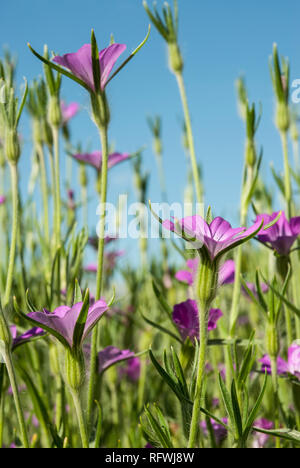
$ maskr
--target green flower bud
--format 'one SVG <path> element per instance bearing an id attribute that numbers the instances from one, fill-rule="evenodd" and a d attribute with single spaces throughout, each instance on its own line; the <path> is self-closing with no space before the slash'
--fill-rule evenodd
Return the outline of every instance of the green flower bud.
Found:
<path id="1" fill-rule="evenodd" d="M 0 143 L 0 166 L 3 168 L 5 165 L 6 161 L 5 157 L 4 150 L 3 146 Z"/>
<path id="2" fill-rule="evenodd" d="M 79 176 L 79 180 L 80 184 L 82 187 L 86 187 L 88 182 L 87 177 L 86 169 L 84 165 L 82 164 L 80 168 Z"/>
<path id="3" fill-rule="evenodd" d="M 52 148 L 53 144 L 53 135 L 49 124 L 45 118 L 42 123 L 42 136 L 43 140 L 47 145 L 50 148 Z"/>
<path id="4" fill-rule="evenodd" d="M 62 130 L 63 136 L 65 139 L 65 140 L 69 141 L 70 139 L 70 133 L 69 128 L 67 124 L 65 124 L 62 126 Z"/>
<path id="5" fill-rule="evenodd" d="M 286 103 L 282 101 L 277 102 L 276 115 L 276 125 L 279 130 L 279 131 L 284 132 L 288 131 L 290 124 L 290 120 L 289 109 Z"/>
<path id="6" fill-rule="evenodd" d="M 33 119 L 33 139 L 35 143 L 43 145 L 43 133 L 41 124 L 39 120 L 37 119 Z"/>
<path id="7" fill-rule="evenodd" d="M 291 139 L 296 142 L 299 140 L 299 134 L 297 126 L 294 120 L 291 123 L 290 129 Z"/>
<path id="8" fill-rule="evenodd" d="M 246 141 L 245 156 L 245 160 L 248 167 L 254 167 L 254 166 L 256 162 L 256 151 L 255 144 L 253 140 L 247 139 Z"/>
<path id="9" fill-rule="evenodd" d="M 275 326 L 271 323 L 270 322 L 267 326 L 266 335 L 266 347 L 267 351 L 271 358 L 277 358 L 279 351 L 279 341 L 277 331 Z"/>
<path id="10" fill-rule="evenodd" d="M 175 74 L 177 73 L 181 73 L 184 65 L 183 60 L 178 44 L 175 42 L 171 42 L 169 43 L 168 43 L 169 63 L 170 68 Z"/>
<path id="11" fill-rule="evenodd" d="M 50 97 L 48 113 L 48 117 L 50 125 L 54 127 L 59 127 L 62 121 L 61 110 L 60 106 L 59 99 L 56 95 L 54 95 Z"/>
<path id="12" fill-rule="evenodd" d="M 153 149 L 155 154 L 160 155 L 162 154 L 162 144 L 160 138 L 154 138 L 153 143 Z"/>
<path id="13" fill-rule="evenodd" d="M 86 374 L 85 363 L 83 353 L 81 350 L 75 350 L 65 349 L 65 370 L 64 374 L 66 383 L 73 390 L 77 391 L 81 388 L 84 383 L 85 379 L 85 372 Z"/>
<path id="14" fill-rule="evenodd" d="M 5 134 L 5 138 L 4 149 L 6 156 L 9 162 L 15 164 L 18 162 L 20 155 L 20 145 L 18 135 L 16 129 L 7 127 Z"/>

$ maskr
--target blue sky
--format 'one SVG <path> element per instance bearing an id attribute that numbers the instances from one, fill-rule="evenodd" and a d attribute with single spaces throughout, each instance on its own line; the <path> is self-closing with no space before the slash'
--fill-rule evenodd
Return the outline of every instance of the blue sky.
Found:
<path id="1" fill-rule="evenodd" d="M 264 146 L 264 161 L 262 170 L 270 182 L 269 165 L 272 160 L 278 169 L 282 168 L 280 140 L 273 123 L 274 98 L 269 75 L 268 60 L 274 42 L 278 43 L 280 53 L 291 60 L 291 79 L 300 78 L 300 41 L 299 28 L 300 6 L 294 0 L 278 1 L 263 0 L 239 1 L 179 0 L 180 20 L 180 42 L 185 64 L 184 75 L 191 112 L 197 155 L 203 166 L 206 196 L 206 203 L 212 205 L 214 213 L 236 221 L 243 159 L 244 137 L 243 122 L 238 118 L 234 82 L 241 73 L 245 76 L 251 100 L 263 103 L 263 116 L 256 142 Z M 144 38 L 149 22 L 140 0 L 28 0 L 2 1 L 0 23 L 0 43 L 8 45 L 18 58 L 18 82 L 25 75 L 29 81 L 43 72 L 41 63 L 31 54 L 26 45 L 28 41 L 40 52 L 45 43 L 58 54 L 73 52 L 89 41 L 91 27 L 95 30 L 100 49 L 106 46 L 113 32 L 116 42 L 127 43 L 129 53 Z M 112 119 L 109 136 L 118 150 L 132 152 L 145 145 L 144 167 L 151 172 L 149 196 L 154 201 L 159 201 L 158 179 L 155 162 L 151 149 L 151 137 L 146 122 L 146 115 L 161 114 L 163 125 L 164 163 L 170 202 L 181 201 L 186 181 L 186 160 L 181 145 L 181 105 L 175 80 L 168 70 L 165 44 L 154 28 L 146 46 L 109 86 L 108 95 L 111 103 Z M 64 77 L 61 96 L 68 101 L 79 101 L 83 110 L 72 122 L 73 141 L 97 149 L 99 143 L 96 129 L 89 119 L 89 100 L 86 92 L 74 83 Z M 111 172 L 109 198 L 114 202 L 117 192 L 132 192 L 131 164 L 125 164 Z M 27 118 L 23 117 L 21 128 L 25 144 L 21 162 L 23 183 L 27 183 L 30 165 L 30 137 Z M 94 217 L 97 201 L 91 187 L 92 198 L 90 218 Z"/>

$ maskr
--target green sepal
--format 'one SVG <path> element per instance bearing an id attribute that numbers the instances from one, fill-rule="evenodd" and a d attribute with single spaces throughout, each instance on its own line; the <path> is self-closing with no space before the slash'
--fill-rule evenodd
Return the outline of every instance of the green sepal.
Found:
<path id="1" fill-rule="evenodd" d="M 76 323 L 73 334 L 73 348 L 74 350 L 78 349 L 81 345 L 82 338 L 84 331 L 90 304 L 89 291 L 87 288 L 84 298 L 82 306 L 77 320 Z"/>

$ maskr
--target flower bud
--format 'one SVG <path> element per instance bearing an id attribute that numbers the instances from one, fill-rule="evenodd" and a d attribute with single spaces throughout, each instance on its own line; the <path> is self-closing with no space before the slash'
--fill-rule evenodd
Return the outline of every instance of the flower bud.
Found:
<path id="1" fill-rule="evenodd" d="M 80 184 L 82 187 L 86 187 L 88 182 L 87 177 L 86 169 L 84 165 L 81 165 L 80 167 L 79 176 L 79 180 Z"/>
<path id="2" fill-rule="evenodd" d="M 5 166 L 6 162 L 4 151 L 4 149 L 0 141 L 0 166 L 3 168 Z"/>
<path id="3" fill-rule="evenodd" d="M 42 136 L 43 140 L 47 145 L 50 148 L 52 148 L 53 144 L 53 135 L 49 124 L 45 118 L 42 123 L 42 128 L 41 126 L 42 132 Z"/>
<path id="4" fill-rule="evenodd" d="M 37 119 L 33 119 L 33 139 L 35 143 L 42 145 L 43 143 L 43 134 L 41 124 L 39 120 Z"/>
<path id="5" fill-rule="evenodd" d="M 279 130 L 279 131 L 284 132 L 288 131 L 290 124 L 290 118 L 289 111 L 288 107 L 286 103 L 282 101 L 277 102 L 276 115 L 276 125 Z"/>
<path id="6" fill-rule="evenodd" d="M 295 142 L 297 142 L 299 139 L 299 133 L 296 122 L 293 120 L 291 123 L 290 131 L 291 139 Z"/>
<path id="7" fill-rule="evenodd" d="M 160 138 L 156 138 L 158 137 L 154 138 L 153 143 L 153 149 L 155 154 L 160 155 L 162 154 L 162 144 Z"/>
<path id="8" fill-rule="evenodd" d="M 171 42 L 169 43 L 168 43 L 169 63 L 170 68 L 175 74 L 177 73 L 181 73 L 183 69 L 183 65 L 184 66 L 182 57 L 178 44 L 175 42 Z"/>
<path id="9" fill-rule="evenodd" d="M 267 351 L 271 358 L 277 358 L 279 351 L 279 341 L 277 332 L 276 327 L 272 324 L 274 323 L 270 323 L 267 325 L 266 336 L 266 345 Z"/>
<path id="10" fill-rule="evenodd" d="M 83 354 L 84 353 L 80 350 L 73 351 L 75 350 L 65 349 L 65 380 L 67 384 L 73 390 L 79 391 L 84 383 L 85 379 L 85 363 Z"/>
<path id="11" fill-rule="evenodd" d="M 256 151 L 255 144 L 253 140 L 247 139 L 246 143 L 245 152 L 245 157 L 246 165 L 249 167 L 254 167 L 254 166 L 256 162 Z"/>
<path id="12" fill-rule="evenodd" d="M 51 125 L 58 128 L 60 125 L 62 120 L 60 103 L 59 102 L 59 98 L 55 95 L 54 95 L 50 97 L 48 113 L 48 117 L 50 125 Z"/>
<path id="13" fill-rule="evenodd" d="M 18 162 L 20 155 L 20 145 L 18 135 L 16 129 L 7 127 L 5 134 L 5 143 L 4 150 L 7 158 L 9 162 L 15 164 Z"/>

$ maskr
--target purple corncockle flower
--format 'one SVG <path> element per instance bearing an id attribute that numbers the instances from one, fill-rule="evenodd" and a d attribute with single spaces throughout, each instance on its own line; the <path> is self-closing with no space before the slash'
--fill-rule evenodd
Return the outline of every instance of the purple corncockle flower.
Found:
<path id="1" fill-rule="evenodd" d="M 63 101 L 61 101 L 61 105 L 62 121 L 63 125 L 64 125 L 78 113 L 79 109 L 79 104 L 75 102 L 70 102 L 72 103 L 67 104 Z"/>
<path id="2" fill-rule="evenodd" d="M 293 244 L 297 238 L 300 233 L 300 217 L 295 217 L 290 219 L 290 221 L 287 220 L 284 212 L 282 212 L 280 217 L 276 223 L 266 231 L 258 234 L 257 237 L 259 241 L 270 244 L 273 249 L 280 255 L 288 255 Z M 272 221 L 278 216 L 279 212 L 275 212 L 271 215 L 265 214 L 258 215 L 255 222 L 259 222 L 263 220 L 268 224 Z"/>
<path id="3" fill-rule="evenodd" d="M 98 248 L 99 241 L 99 237 L 97 236 L 92 236 L 94 237 L 89 237 L 88 242 L 89 246 L 90 245 L 97 250 Z M 104 244 L 106 245 L 117 239 L 117 237 L 115 236 L 106 235 L 104 239 Z"/>
<path id="4" fill-rule="evenodd" d="M 195 338 L 199 339 L 199 316 L 197 304 L 194 300 L 189 299 L 186 301 L 175 305 L 173 309 L 173 320 L 177 327 L 181 336 L 182 340 L 185 341 L 189 337 L 192 342 Z M 210 309 L 209 313 L 208 324 L 208 331 L 214 330 L 217 326 L 217 322 L 223 315 L 220 309 Z"/>
<path id="5" fill-rule="evenodd" d="M 75 201 L 75 197 L 74 190 L 70 189 L 67 191 L 68 203 L 67 201 L 68 208 L 72 211 L 74 211 L 76 207 Z"/>
<path id="6" fill-rule="evenodd" d="M 210 420 L 211 422 L 214 433 L 215 438 L 217 445 L 221 445 L 219 444 L 226 438 L 227 434 L 227 429 L 223 426 L 211 418 Z M 202 429 L 205 436 L 208 436 L 208 432 L 207 425 L 206 421 L 201 421 L 200 424 L 201 429 Z M 228 418 L 224 417 L 226 418 L 222 418 L 222 422 L 225 424 L 229 423 L 228 422 Z"/>
<path id="7" fill-rule="evenodd" d="M 263 448 L 266 444 L 269 438 L 269 434 L 258 433 L 258 431 L 255 435 L 253 443 L 253 448 Z M 270 430 L 274 428 L 274 423 L 264 418 L 259 418 L 261 419 L 257 419 L 254 423 L 254 427 L 255 426 L 262 429 Z"/>
<path id="8" fill-rule="evenodd" d="M 300 347 L 297 343 L 293 343 L 288 349 L 288 360 L 287 362 L 279 356 L 277 362 L 278 369 L 277 370 L 277 374 L 281 375 L 289 373 L 295 376 L 300 381 Z M 269 355 L 264 355 L 262 359 L 258 361 L 262 363 L 262 371 L 267 370 L 268 374 L 271 374 L 271 363 Z"/>
<path id="9" fill-rule="evenodd" d="M 196 258 L 192 259 L 188 259 L 186 263 L 189 270 L 180 270 L 175 274 L 175 278 L 179 281 L 183 282 L 191 286 L 194 282 L 198 271 L 199 263 L 200 259 L 196 257 Z M 219 285 L 230 284 L 234 282 L 235 268 L 235 264 L 233 260 L 226 260 L 219 270 Z"/>
<path id="10" fill-rule="evenodd" d="M 120 376 L 124 376 L 128 378 L 130 381 L 135 382 L 139 380 L 140 374 L 140 369 L 141 367 L 140 360 L 138 357 L 134 357 L 130 359 L 129 358 L 125 365 L 120 368 L 119 371 Z"/>
<path id="11" fill-rule="evenodd" d="M 120 350 L 119 348 L 112 346 L 108 346 L 98 353 L 98 364 L 99 362 L 98 369 L 99 373 L 101 373 L 113 365 L 122 361 L 134 358 L 135 357 L 135 353 L 129 350 Z"/>
<path id="12" fill-rule="evenodd" d="M 17 347 L 26 343 L 32 340 L 32 339 L 40 337 L 46 334 L 46 332 L 41 328 L 35 327 L 18 336 L 17 333 L 17 327 L 13 324 L 10 328 L 11 333 L 13 340 L 12 348 L 13 350 L 17 348 Z"/>
<path id="13" fill-rule="evenodd" d="M 268 371 L 267 372 L 270 376 L 271 374 L 271 362 L 270 357 L 266 354 L 258 361 L 262 364 L 261 368 L 262 372 Z M 288 365 L 286 361 L 279 356 L 277 359 L 277 371 L 278 375 L 282 375 L 287 373 L 288 371 Z"/>
<path id="14" fill-rule="evenodd" d="M 116 262 L 117 258 L 123 256 L 125 252 L 123 251 L 113 251 L 109 252 L 105 252 L 104 254 L 105 262 L 105 269 L 110 271 L 114 269 Z M 97 273 L 98 266 L 96 263 L 92 263 L 87 265 L 84 269 L 86 272 L 91 273 Z"/>
<path id="15" fill-rule="evenodd" d="M 242 227 L 236 228 L 232 228 L 230 224 L 227 221 L 220 217 L 216 217 L 211 223 L 207 223 L 200 215 L 194 215 L 179 220 L 175 223 L 166 219 L 162 224 L 165 228 L 170 230 L 192 243 L 196 248 L 202 250 L 204 247 L 212 262 L 223 253 L 225 253 L 230 249 L 240 244 L 242 240 L 254 235 L 262 228 L 262 220 L 256 222 L 254 225 L 247 229 Z"/>
<path id="16" fill-rule="evenodd" d="M 101 171 L 102 163 L 102 151 L 95 151 L 90 153 L 76 154 L 72 155 L 73 158 L 84 163 L 91 165 L 97 169 L 97 171 Z M 130 158 L 130 154 L 126 153 L 120 153 L 116 152 L 108 155 L 108 169 L 110 169 L 116 165 Z"/>
<path id="17" fill-rule="evenodd" d="M 91 44 L 85 44 L 75 53 L 69 53 L 62 56 L 55 56 L 53 59 L 54 62 L 70 70 L 73 75 L 83 81 L 91 91 L 95 92 L 92 61 L 91 54 Z M 104 49 L 99 52 L 99 60 L 101 81 L 100 86 L 102 91 L 103 91 L 109 78 L 109 76 L 117 60 L 126 48 L 126 45 L 115 43 Z"/>
<path id="18" fill-rule="evenodd" d="M 65 306 L 61 306 L 55 309 L 53 313 L 51 313 L 44 308 L 43 311 L 31 312 L 27 316 L 31 321 L 39 324 L 39 326 L 53 335 L 64 344 L 72 348 L 73 344 L 75 326 L 83 305 L 83 302 L 78 302 L 71 307 Z M 89 307 L 87 317 L 81 339 L 81 345 L 85 339 L 100 319 L 104 313 L 108 310 L 108 306 L 104 300 L 99 300 Z"/>
<path id="19" fill-rule="evenodd" d="M 6 200 L 6 196 L 2 195 L 0 197 L 0 205 L 4 204 Z"/>
<path id="20" fill-rule="evenodd" d="M 300 345 L 299 345 L 295 343 L 289 347 L 288 352 L 288 369 L 290 373 L 297 377 L 300 382 Z"/>
<path id="21" fill-rule="evenodd" d="M 255 284 L 248 282 L 246 284 L 248 288 L 256 298 L 258 298 L 256 286 Z M 264 283 L 261 283 L 260 285 L 262 294 L 263 293 L 267 293 L 269 289 L 268 285 Z M 241 290 L 244 295 L 247 299 L 251 299 L 250 295 L 248 293 L 243 285 L 242 284 Z"/>

